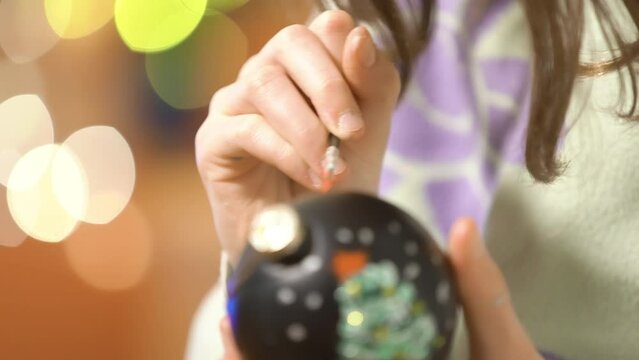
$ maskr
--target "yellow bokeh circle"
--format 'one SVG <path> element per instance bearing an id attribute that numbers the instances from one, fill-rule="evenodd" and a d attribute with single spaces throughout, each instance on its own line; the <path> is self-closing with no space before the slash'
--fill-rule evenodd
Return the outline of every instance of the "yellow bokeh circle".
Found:
<path id="1" fill-rule="evenodd" d="M 63 198 L 67 206 L 80 213 L 86 208 L 88 193 L 86 181 L 83 170 L 73 154 L 60 145 L 50 144 L 38 147 L 30 151 L 20 158 L 13 168 L 9 177 L 7 188 L 7 199 L 9 210 L 16 224 L 27 234 L 35 239 L 47 242 L 58 242 L 63 240 L 74 231 L 79 222 L 76 216 L 72 216 L 58 200 Z M 63 178 L 65 185 L 62 189 L 55 188 L 52 181 L 54 177 Z"/>
<path id="2" fill-rule="evenodd" d="M 58 42 L 60 38 L 49 25 L 45 12 L 45 7 L 42 0 L 4 0 L 0 2 L 0 46 L 10 60 L 16 63 L 26 63 L 35 60 L 49 51 Z M 61 14 L 58 20 L 60 26 L 64 27 L 66 22 L 68 22 L 68 18 Z M 3 84 L 8 83 L 3 80 Z"/>
<path id="3" fill-rule="evenodd" d="M 115 0 L 115 23 L 121 37 L 130 49 L 141 52 L 156 52 L 168 49 L 180 43 L 190 35 L 200 22 L 207 9 L 207 0 Z"/>
<path id="4" fill-rule="evenodd" d="M 48 21 L 51 27 L 60 37 L 70 39 L 80 38 L 89 35 L 104 26 L 113 16 L 114 0 L 45 0 L 44 2 Z"/>

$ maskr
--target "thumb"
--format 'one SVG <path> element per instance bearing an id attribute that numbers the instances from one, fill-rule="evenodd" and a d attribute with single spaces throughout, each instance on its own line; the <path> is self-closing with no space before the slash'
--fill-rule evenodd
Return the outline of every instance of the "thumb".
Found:
<path id="1" fill-rule="evenodd" d="M 234 339 L 229 318 L 226 316 L 221 320 L 219 325 L 225 352 L 224 357 L 220 360 L 243 360 L 240 354 Z"/>
<path id="2" fill-rule="evenodd" d="M 398 72 L 392 62 L 380 51 L 376 48 L 369 32 L 364 26 L 358 26 L 350 32 L 346 39 L 342 57 L 342 67 L 344 75 L 355 95 L 362 105 L 373 103 L 393 107 L 397 100 L 401 86 Z"/>
<path id="3" fill-rule="evenodd" d="M 541 359 L 517 317 L 510 301 L 509 293 L 503 276 L 483 245 L 477 228 L 473 220 L 467 219 L 461 219 L 454 225 L 449 238 L 449 256 L 454 269 L 458 293 L 464 309 L 466 322 L 469 334 L 471 354 L 473 360 L 528 359 Z"/>

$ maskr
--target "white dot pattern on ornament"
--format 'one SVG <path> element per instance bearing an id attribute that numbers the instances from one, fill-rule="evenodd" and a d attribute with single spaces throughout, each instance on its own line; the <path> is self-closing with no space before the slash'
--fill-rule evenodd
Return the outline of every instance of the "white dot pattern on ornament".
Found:
<path id="1" fill-rule="evenodd" d="M 450 288 L 449 284 L 445 281 L 443 281 L 438 284 L 436 291 L 436 296 L 438 303 L 443 304 L 445 304 L 450 298 Z"/>
<path id="2" fill-rule="evenodd" d="M 409 262 L 405 267 L 403 273 L 405 278 L 412 280 L 416 279 L 419 275 L 421 271 L 421 269 L 418 263 L 414 262 Z"/>
<path id="3" fill-rule="evenodd" d="M 297 297 L 295 293 L 291 288 L 285 287 L 278 290 L 276 295 L 277 297 L 278 302 L 282 305 L 288 306 L 294 303 Z"/>
<path id="4" fill-rule="evenodd" d="M 409 256 L 413 256 L 417 255 L 419 249 L 418 244 L 414 241 L 408 241 L 404 246 L 404 250 L 405 254 Z"/>
<path id="5" fill-rule="evenodd" d="M 363 227 L 359 229 L 357 233 L 358 239 L 361 244 L 366 246 L 371 245 L 374 241 L 374 236 L 375 238 L 374 232 L 371 228 L 367 227 Z"/>
<path id="6" fill-rule="evenodd" d="M 305 298 L 305 305 L 307 309 L 313 311 L 317 310 L 321 308 L 323 304 L 323 299 L 322 295 L 318 292 L 310 292 Z"/>
<path id="7" fill-rule="evenodd" d="M 286 328 L 286 333 L 289 340 L 293 342 L 301 342 L 305 340 L 307 336 L 307 331 L 305 327 L 301 324 L 299 323 L 294 323 L 290 325 L 289 325 L 287 329 Z"/>
<path id="8" fill-rule="evenodd" d="M 336 234 L 336 238 L 339 242 L 344 244 L 348 244 L 352 242 L 354 237 L 353 231 L 351 229 L 344 227 L 342 227 L 337 229 Z"/>
<path id="9" fill-rule="evenodd" d="M 394 235 L 398 235 L 401 231 L 402 227 L 400 223 L 398 221 L 394 220 L 390 222 L 387 227 L 390 234 Z"/>
<path id="10" fill-rule="evenodd" d="M 311 255 L 307 257 L 302 261 L 301 265 L 306 272 L 315 272 L 321 269 L 322 265 L 322 261 L 320 257 L 317 255 Z"/>

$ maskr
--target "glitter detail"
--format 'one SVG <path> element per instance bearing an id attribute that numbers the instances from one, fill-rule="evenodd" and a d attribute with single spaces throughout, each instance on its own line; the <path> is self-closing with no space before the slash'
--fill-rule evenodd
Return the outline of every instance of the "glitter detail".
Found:
<path id="1" fill-rule="evenodd" d="M 354 282 L 349 282 L 349 283 L 345 285 L 344 289 L 345 293 L 352 297 L 356 297 L 360 295 L 362 290 L 362 288 L 361 284 Z"/>
<path id="2" fill-rule="evenodd" d="M 384 341 L 388 339 L 389 333 L 388 327 L 384 326 L 381 326 L 374 329 L 373 334 L 375 341 Z"/>
<path id="3" fill-rule="evenodd" d="M 433 340 L 431 345 L 432 345 L 433 348 L 439 348 L 443 347 L 446 343 L 446 339 L 443 336 L 439 335 Z"/>
<path id="4" fill-rule="evenodd" d="M 411 313 L 414 315 L 422 315 L 427 312 L 427 308 L 424 302 L 422 301 L 415 301 L 417 302 L 413 303 L 411 310 Z"/>
<path id="5" fill-rule="evenodd" d="M 379 263 L 370 263 L 358 274 L 349 278 L 336 290 L 335 295 L 340 310 L 338 355 L 342 359 L 426 359 L 433 349 L 429 346 L 433 343 L 438 335 L 436 322 L 433 316 L 428 312 L 426 303 L 418 297 L 416 288 L 412 283 L 400 280 L 396 266 L 390 260 Z"/>
<path id="6" fill-rule="evenodd" d="M 361 325 L 364 321 L 364 314 L 360 311 L 351 311 L 347 316 L 347 322 L 350 326 L 357 327 Z"/>

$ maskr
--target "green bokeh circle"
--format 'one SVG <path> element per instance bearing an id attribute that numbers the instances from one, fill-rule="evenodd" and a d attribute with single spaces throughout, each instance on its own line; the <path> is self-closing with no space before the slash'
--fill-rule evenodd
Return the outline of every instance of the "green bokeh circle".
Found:
<path id="1" fill-rule="evenodd" d="M 147 77 L 156 94 L 165 102 L 176 109 L 192 109 L 207 106 L 215 91 L 234 80 L 241 66 L 246 60 L 248 53 L 248 40 L 238 25 L 222 13 L 217 13 L 205 17 L 196 31 L 183 42 L 171 49 L 160 53 L 147 54 L 145 64 Z"/>
<path id="2" fill-rule="evenodd" d="M 116 0 L 114 14 L 116 26 L 120 35 L 128 47 L 135 51 L 144 52 L 159 52 L 174 47 L 188 37 L 196 28 L 204 15 L 207 8 L 207 0 Z"/>

